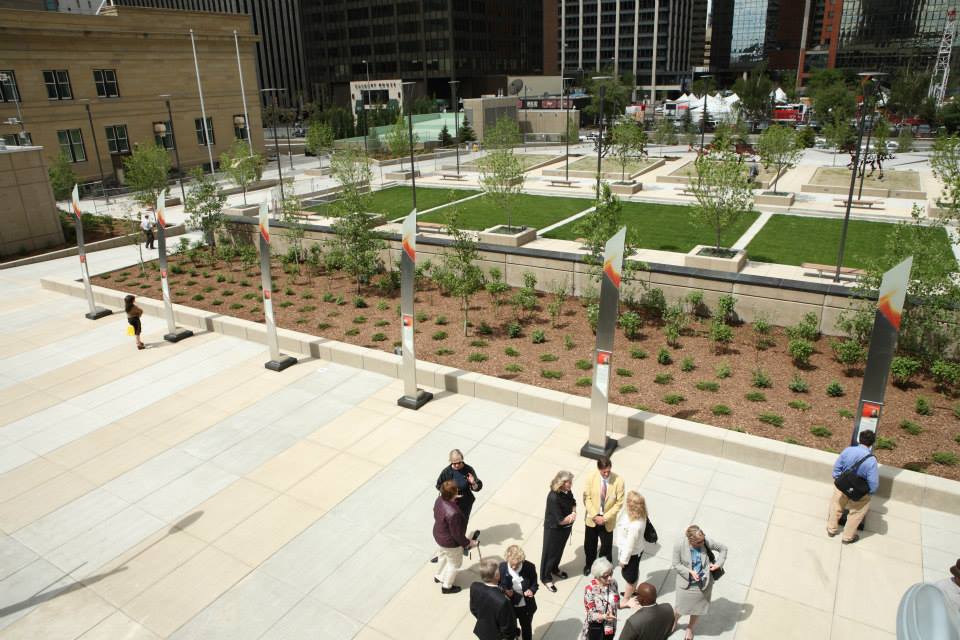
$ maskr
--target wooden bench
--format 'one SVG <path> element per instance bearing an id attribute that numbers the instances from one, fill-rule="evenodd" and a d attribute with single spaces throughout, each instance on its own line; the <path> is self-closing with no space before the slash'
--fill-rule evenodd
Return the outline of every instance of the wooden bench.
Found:
<path id="1" fill-rule="evenodd" d="M 569 180 L 561 179 L 550 179 L 549 182 L 550 186 L 559 186 L 571 188 L 575 186 L 574 182 Z"/>
<path id="2" fill-rule="evenodd" d="M 424 222 L 418 221 L 417 226 L 418 232 L 425 232 L 440 233 L 444 234 L 448 233 L 447 227 L 445 224 L 439 223 Z"/>
<path id="3" fill-rule="evenodd" d="M 850 202 L 850 206 L 854 208 L 877 209 L 883 209 L 882 202 L 877 200 L 861 200 L 855 199 Z M 834 206 L 839 207 L 845 207 L 849 199 L 843 198 L 839 199 L 834 199 Z"/>
<path id="4" fill-rule="evenodd" d="M 441 179 L 448 180 L 456 180 L 460 181 L 465 180 L 465 177 L 459 174 L 453 173 L 441 173 Z"/>
<path id="5" fill-rule="evenodd" d="M 680 191 L 680 195 L 685 196 L 692 197 L 696 198 L 696 194 L 692 191 L 686 188 Z"/>
<path id="6" fill-rule="evenodd" d="M 815 272 L 818 277 L 832 277 L 837 273 L 836 265 L 830 265 L 814 263 L 802 263 L 800 267 L 806 271 L 805 275 L 814 275 L 809 272 Z M 840 267 L 840 275 L 855 278 L 865 273 L 864 270 L 850 267 Z"/>

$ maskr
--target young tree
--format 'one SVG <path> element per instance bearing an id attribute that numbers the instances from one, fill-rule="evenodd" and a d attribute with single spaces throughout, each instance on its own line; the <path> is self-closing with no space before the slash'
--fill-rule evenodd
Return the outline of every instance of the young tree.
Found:
<path id="1" fill-rule="evenodd" d="M 604 117 L 608 121 L 623 114 L 627 105 L 630 101 L 630 87 L 610 69 L 609 72 L 603 72 L 601 77 L 607 77 L 607 79 L 601 80 L 591 78 L 586 81 L 586 92 L 591 95 L 591 102 L 583 109 L 587 115 L 593 118 L 598 118 L 600 111 L 600 90 L 601 86 L 605 88 L 604 103 Z"/>
<path id="2" fill-rule="evenodd" d="M 450 135 L 448 127 L 444 124 L 438 136 L 438 142 L 440 143 L 440 147 L 445 148 L 449 147 L 453 145 L 453 137 Z"/>
<path id="3" fill-rule="evenodd" d="M 839 117 L 835 116 L 825 124 L 822 130 L 824 136 L 831 145 L 834 146 L 834 163 L 835 165 L 836 153 L 841 150 L 846 149 L 851 145 L 855 144 L 856 134 L 849 122 Z"/>
<path id="4" fill-rule="evenodd" d="M 524 177 L 522 161 L 514 154 L 513 148 L 520 140 L 519 132 L 516 122 L 502 116 L 484 138 L 488 150 L 486 155 L 478 161 L 480 172 L 480 180 L 481 186 L 486 195 L 498 209 L 506 212 L 508 231 L 512 232 L 514 228 L 512 224 L 512 209 L 517 197 L 522 191 Z"/>
<path id="5" fill-rule="evenodd" d="M 294 193 L 292 180 L 286 180 L 287 186 L 285 193 L 285 197 L 279 204 L 280 221 L 286 226 L 283 233 L 294 252 L 298 277 L 302 272 L 302 264 L 306 256 L 303 244 L 306 228 L 304 221 L 301 215 L 302 205 L 299 197 Z"/>
<path id="6" fill-rule="evenodd" d="M 145 208 L 154 209 L 159 194 L 166 189 L 170 164 L 169 154 L 163 148 L 156 145 L 135 145 L 133 153 L 124 159 L 125 178 L 127 184 L 134 192 L 134 201 Z"/>
<path id="7" fill-rule="evenodd" d="M 477 140 L 476 135 L 467 118 L 465 118 L 459 127 L 459 143 L 473 142 Z"/>
<path id="8" fill-rule="evenodd" d="M 333 147 L 334 139 L 334 134 L 333 130 L 327 123 L 321 122 L 312 122 L 308 127 L 305 140 L 305 149 L 309 152 L 317 157 L 322 168 L 322 156 L 329 153 Z"/>
<path id="9" fill-rule="evenodd" d="M 747 78 L 739 78 L 733 85 L 733 90 L 740 99 L 740 108 L 745 117 L 754 125 L 768 116 L 770 104 L 770 94 L 773 90 L 773 84 L 766 72 L 766 63 L 761 63 L 748 74 Z"/>
<path id="10" fill-rule="evenodd" d="M 78 179 L 72 168 L 69 160 L 65 153 L 61 153 L 49 168 L 48 172 L 51 186 L 54 194 L 55 200 L 61 201 L 70 199 L 73 186 L 78 183 Z"/>
<path id="11" fill-rule="evenodd" d="M 411 146 L 416 144 L 419 141 L 416 133 L 413 134 L 412 141 L 409 134 L 408 125 L 404 117 L 400 115 L 389 132 L 386 137 L 386 143 L 390 150 L 392 157 L 401 159 L 401 172 L 403 169 L 403 161 L 411 154 Z"/>
<path id="12" fill-rule="evenodd" d="M 944 184 L 940 203 L 949 207 L 954 217 L 960 212 L 960 138 L 953 136 L 944 136 L 937 139 L 934 145 L 931 165 L 934 175 Z"/>
<path id="13" fill-rule="evenodd" d="M 185 210 L 188 214 L 188 225 L 194 229 L 201 230 L 212 254 L 216 247 L 216 232 L 223 226 L 223 207 L 226 201 L 226 197 L 215 178 L 203 172 L 201 168 L 197 167 L 191 173 L 191 184 L 186 197 Z"/>
<path id="14" fill-rule="evenodd" d="M 447 228 L 453 241 L 450 246 L 450 250 L 444 253 L 442 266 L 448 275 L 447 280 L 450 294 L 460 298 L 463 315 L 463 333 L 465 337 L 468 333 L 470 300 L 473 295 L 484 288 L 484 280 L 483 271 L 475 264 L 479 257 L 477 244 L 468 233 L 459 227 L 457 211 L 455 209 L 447 220 Z"/>
<path id="15" fill-rule="evenodd" d="M 716 240 L 715 248 L 720 251 L 722 232 L 737 221 L 744 211 L 751 210 L 753 203 L 752 185 L 745 165 L 739 162 L 736 154 L 729 152 L 714 152 L 699 157 L 695 162 L 697 176 L 691 180 L 690 189 L 696 199 L 696 204 L 691 207 L 691 212 L 697 221 L 714 229 Z"/>
<path id="16" fill-rule="evenodd" d="M 603 255 L 606 243 L 624 224 L 621 201 L 613 194 L 607 184 L 602 184 L 601 194 L 593 210 L 578 221 L 575 227 L 576 233 L 585 239 L 584 247 L 588 252 L 583 261 L 590 266 L 590 279 L 599 284 L 602 273 Z M 644 263 L 634 260 L 623 260 L 623 276 L 625 280 L 633 280 L 636 272 L 647 268 Z M 638 245 L 635 231 L 628 228 L 624 254 L 625 258 L 634 254 Z"/>
<path id="17" fill-rule="evenodd" d="M 871 140 L 871 150 L 881 160 L 885 159 L 890 156 L 887 147 L 890 137 L 891 130 L 889 123 L 885 117 L 879 117 L 875 121 L 873 125 Z"/>
<path id="18" fill-rule="evenodd" d="M 367 159 L 361 151 L 350 148 L 334 152 L 331 160 L 331 170 L 334 178 L 341 186 L 338 200 L 333 205 L 337 217 L 332 226 L 334 231 L 333 248 L 342 261 L 344 270 L 355 278 L 358 294 L 362 285 L 382 267 L 380 254 L 387 247 L 381 236 L 371 228 L 370 221 L 366 213 L 369 207 L 369 185 L 371 174 Z"/>
<path id="19" fill-rule="evenodd" d="M 235 139 L 227 151 L 222 153 L 219 158 L 221 171 L 225 173 L 231 182 L 242 189 L 244 204 L 247 204 L 246 195 L 248 186 L 257 179 L 257 168 L 260 163 L 260 154 L 251 154 L 249 146 L 245 140 Z"/>
<path id="20" fill-rule="evenodd" d="M 646 149 L 647 137 L 645 132 L 633 122 L 626 120 L 622 120 L 613 127 L 612 138 L 614 155 L 621 167 L 621 182 L 626 182 L 626 168 L 632 158 L 646 156 Z"/>
<path id="21" fill-rule="evenodd" d="M 773 188 L 775 194 L 777 191 L 777 185 L 781 172 L 795 167 L 801 158 L 803 153 L 797 142 L 797 136 L 794 129 L 780 125 L 773 125 L 765 130 L 759 139 L 758 152 L 764 168 L 775 167 L 776 173 Z"/>
<path id="22" fill-rule="evenodd" d="M 567 128 L 565 133 L 566 139 L 573 143 L 577 143 L 579 140 L 579 125 L 578 116 L 571 114 L 571 116 L 567 122 Z"/>

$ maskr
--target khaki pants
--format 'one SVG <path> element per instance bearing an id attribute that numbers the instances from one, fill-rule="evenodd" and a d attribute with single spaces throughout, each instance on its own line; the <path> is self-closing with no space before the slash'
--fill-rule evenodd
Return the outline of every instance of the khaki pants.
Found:
<path id="1" fill-rule="evenodd" d="M 827 531 L 834 535 L 838 529 L 838 522 L 844 509 L 848 511 L 847 519 L 843 531 L 843 540 L 851 540 L 858 535 L 858 528 L 869 510 L 870 494 L 857 501 L 851 500 L 838 489 L 834 488 L 827 519 Z"/>
<path id="2" fill-rule="evenodd" d="M 438 560 L 438 572 L 435 577 L 439 580 L 444 588 L 448 588 L 452 587 L 458 571 L 462 565 L 463 557 L 463 548 L 459 547 L 450 548 L 440 547 L 437 552 Z"/>

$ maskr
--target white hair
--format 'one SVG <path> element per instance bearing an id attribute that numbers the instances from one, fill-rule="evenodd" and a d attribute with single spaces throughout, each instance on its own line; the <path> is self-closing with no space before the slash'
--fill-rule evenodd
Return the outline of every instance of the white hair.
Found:
<path id="1" fill-rule="evenodd" d="M 604 574 L 612 570 L 613 568 L 611 562 L 604 557 L 599 557 L 593 562 L 591 569 L 591 576 L 594 578 L 599 578 Z"/>

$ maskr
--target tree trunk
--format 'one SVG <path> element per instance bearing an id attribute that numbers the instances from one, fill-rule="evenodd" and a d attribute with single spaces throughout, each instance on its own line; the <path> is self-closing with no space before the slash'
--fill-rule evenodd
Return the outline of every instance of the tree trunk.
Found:
<path id="1" fill-rule="evenodd" d="M 469 306 L 467 297 L 462 297 L 463 319 L 463 334 L 465 338 L 468 334 L 468 320 Z"/>
<path id="2" fill-rule="evenodd" d="M 716 230 L 716 247 L 718 251 L 721 247 L 721 231 L 719 225 Z"/>
<path id="3" fill-rule="evenodd" d="M 245 183 L 242 183 L 241 185 L 243 192 L 243 197 L 245 207 L 247 205 L 246 192 L 246 187 Z"/>

